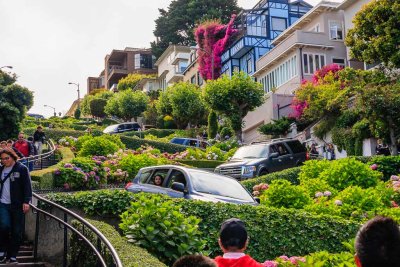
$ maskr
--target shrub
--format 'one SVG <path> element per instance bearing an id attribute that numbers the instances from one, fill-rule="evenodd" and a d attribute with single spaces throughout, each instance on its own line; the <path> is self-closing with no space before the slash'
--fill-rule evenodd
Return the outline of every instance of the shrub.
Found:
<path id="1" fill-rule="evenodd" d="M 75 147 L 76 151 L 80 151 L 82 149 L 82 145 L 87 141 L 92 139 L 93 137 L 93 136 L 89 134 L 85 134 L 85 135 L 79 137 L 75 143 Z"/>
<path id="2" fill-rule="evenodd" d="M 282 180 L 276 180 L 271 183 L 268 189 L 263 192 L 261 196 L 262 203 L 268 206 L 279 208 L 283 207 L 286 208 L 293 208 L 300 209 L 311 202 L 311 199 L 303 188 L 299 186 L 292 185 L 289 181 L 280 179 Z"/>
<path id="3" fill-rule="evenodd" d="M 153 196 L 150 198 L 144 195 L 140 195 L 137 202 L 132 202 L 128 210 L 121 215 L 122 222 L 119 227 L 127 237 L 129 241 L 146 249 L 167 264 L 171 264 L 180 257 L 187 254 L 201 253 L 205 242 L 201 241 L 201 234 L 198 227 L 200 220 L 194 216 L 186 216 L 180 212 L 180 206 L 174 205 L 173 201 L 168 201 L 162 200 L 160 196 Z"/>
<path id="4" fill-rule="evenodd" d="M 296 167 L 288 169 L 278 172 L 271 173 L 266 175 L 251 179 L 243 181 L 241 183 L 247 190 L 251 192 L 254 186 L 259 184 L 262 183 L 268 183 L 268 184 L 275 180 L 280 179 L 288 180 L 291 184 L 295 184 L 295 185 L 299 184 L 298 176 L 301 170 L 301 167 Z"/>
<path id="5" fill-rule="evenodd" d="M 300 184 L 305 190 L 309 195 L 310 197 L 314 197 L 317 192 L 330 192 L 332 196 L 338 195 L 337 194 L 337 190 L 336 190 L 327 183 L 327 181 L 320 179 L 317 178 L 313 179 L 305 179 L 301 180 Z"/>
<path id="6" fill-rule="evenodd" d="M 166 159 L 162 158 L 157 158 L 151 155 L 145 154 L 139 154 L 137 155 L 131 154 L 122 158 L 120 162 L 119 163 L 118 168 L 119 168 L 128 172 L 129 176 L 129 177 L 133 177 L 136 175 L 140 168 L 156 165 L 166 164 L 170 163 L 170 161 Z"/>
<path id="7" fill-rule="evenodd" d="M 121 236 L 113 226 L 103 222 L 89 219 L 85 219 L 98 229 L 109 241 L 116 251 L 120 259 L 123 266 L 130 267 L 144 266 L 161 267 L 165 267 L 167 266 L 150 254 L 144 249 L 127 242 L 126 238 Z M 83 263 L 86 266 L 97 266 L 97 260 L 92 251 L 79 237 L 72 233 L 70 244 L 70 262 L 71 266 L 81 267 Z M 81 231 L 94 245 L 97 241 L 97 237 L 88 231 Z M 107 266 L 114 266 L 110 253 L 104 247 L 105 257 Z M 77 229 L 83 229 L 83 225 L 77 221 L 72 221 L 72 225 Z"/>
<path id="8" fill-rule="evenodd" d="M 391 175 L 396 175 L 400 173 L 400 156 L 377 156 L 370 158 L 370 159 L 367 164 L 370 165 L 375 164 L 378 166 L 377 171 L 383 173 L 383 180 L 387 181 L 388 180 L 389 180 Z"/>
<path id="9" fill-rule="evenodd" d="M 216 111 L 210 111 L 209 115 L 208 116 L 208 136 L 211 140 L 211 138 L 215 138 L 216 135 L 218 130 L 218 121 L 217 114 L 214 112 Z"/>
<path id="10" fill-rule="evenodd" d="M 335 188 L 335 189 L 342 190 L 350 186 L 359 186 L 365 188 L 372 187 L 376 185 L 382 176 L 382 174 L 378 172 L 372 170 L 366 165 L 354 159 L 350 158 L 346 158 L 340 160 L 332 161 L 331 165 L 319 174 L 319 178 L 327 181 L 329 185 Z"/>
<path id="11" fill-rule="evenodd" d="M 223 140 L 226 136 L 232 137 L 234 134 L 234 132 L 232 128 L 228 127 L 223 127 L 220 132 L 220 135 Z"/>
<path id="12" fill-rule="evenodd" d="M 310 179 L 314 179 L 319 177 L 320 173 L 327 169 L 331 167 L 331 161 L 323 160 L 307 160 L 301 168 L 301 172 L 299 173 L 299 177 L 298 177 L 300 181 L 304 181 Z"/>
<path id="13" fill-rule="evenodd" d="M 206 158 L 209 160 L 224 160 L 225 158 L 225 152 L 220 149 L 214 146 L 211 146 L 206 148 Z"/>
<path id="14" fill-rule="evenodd" d="M 193 215 L 201 219 L 199 226 L 202 233 L 202 238 L 207 241 L 206 248 L 212 258 L 221 253 L 218 243 L 218 234 L 222 221 L 234 217 L 242 219 L 245 223 L 250 237 L 249 249 L 245 251 L 259 261 L 263 261 L 267 258 L 272 259 L 283 254 L 288 255 L 304 255 L 323 250 L 335 253 L 343 250 L 342 242 L 354 237 L 361 224 L 325 215 L 315 215 L 302 211 L 271 208 L 263 206 L 236 205 L 232 204 L 204 202 L 200 201 L 190 201 L 182 199 L 172 199 L 175 204 L 181 206 L 181 212 L 187 216 Z M 81 192 L 73 194 L 50 194 L 48 198 L 69 208 L 79 208 L 90 214 L 104 214 L 108 216 L 112 215 L 116 216 L 129 205 L 130 201 L 136 201 L 137 194 L 116 190 L 99 190 L 97 191 Z M 144 194 L 148 198 L 153 198 L 153 194 Z"/>
<path id="15" fill-rule="evenodd" d="M 151 140 L 145 140 L 137 138 L 125 136 L 121 136 L 121 141 L 125 144 L 127 148 L 136 150 L 142 146 L 151 146 L 158 149 L 162 152 L 174 153 L 178 152 L 182 152 L 186 150 L 185 146 L 168 143 L 158 142 Z"/>
<path id="16" fill-rule="evenodd" d="M 91 156 L 95 155 L 100 156 L 100 155 L 105 156 L 109 154 L 112 154 L 119 150 L 119 149 L 118 145 L 114 142 L 103 136 L 99 136 L 101 137 L 95 137 L 90 139 L 86 141 L 82 144 L 82 147 L 78 154 L 80 156 Z"/>

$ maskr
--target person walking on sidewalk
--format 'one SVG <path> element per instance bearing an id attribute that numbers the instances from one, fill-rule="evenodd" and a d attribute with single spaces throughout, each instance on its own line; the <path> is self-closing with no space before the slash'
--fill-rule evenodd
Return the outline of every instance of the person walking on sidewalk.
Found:
<path id="1" fill-rule="evenodd" d="M 21 243 L 24 226 L 24 213 L 28 212 L 30 207 L 29 204 L 32 198 L 32 192 L 31 179 L 27 167 L 17 161 L 18 158 L 14 151 L 7 149 L 0 150 L 0 157 L 2 166 L 0 168 L 0 263 L 5 263 L 14 264 L 18 263 L 16 257 Z"/>
<path id="2" fill-rule="evenodd" d="M 46 136 L 44 132 L 43 131 L 42 126 L 38 126 L 36 131 L 34 133 L 33 138 L 34 144 L 39 155 L 42 154 L 42 147 L 45 142 L 46 138 Z"/>

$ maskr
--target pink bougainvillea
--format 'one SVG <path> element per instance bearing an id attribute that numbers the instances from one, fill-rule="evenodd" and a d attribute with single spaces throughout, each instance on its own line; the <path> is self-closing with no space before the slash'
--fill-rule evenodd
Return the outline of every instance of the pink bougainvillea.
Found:
<path id="1" fill-rule="evenodd" d="M 304 111 L 307 107 L 308 105 L 306 101 L 302 101 L 298 100 L 296 97 L 292 99 L 291 107 L 293 111 L 294 112 L 290 114 L 290 117 L 292 117 L 296 119 L 298 119 L 302 116 Z"/>
<path id="2" fill-rule="evenodd" d="M 230 43 L 237 32 L 237 30 L 233 29 L 233 25 L 236 15 L 232 15 L 230 22 L 226 25 L 221 24 L 215 20 L 208 21 L 198 26 L 195 31 L 195 36 L 197 44 L 199 48 L 197 52 L 198 53 L 199 71 L 204 80 L 216 79 L 220 76 L 221 66 L 221 57 L 224 51 Z"/>
<path id="3" fill-rule="evenodd" d="M 331 65 L 327 65 L 316 71 L 314 73 L 312 77 L 312 83 L 315 85 L 319 84 L 324 82 L 324 77 L 329 74 L 331 73 L 334 74 L 335 79 L 339 78 L 338 77 L 338 71 L 339 71 L 344 68 L 343 67 L 339 65 L 335 64 L 329 64 Z"/>

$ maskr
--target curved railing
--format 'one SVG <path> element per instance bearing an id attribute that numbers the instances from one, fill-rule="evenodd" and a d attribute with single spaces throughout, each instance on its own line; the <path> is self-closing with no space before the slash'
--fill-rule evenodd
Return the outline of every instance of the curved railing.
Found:
<path id="1" fill-rule="evenodd" d="M 34 258 L 37 260 L 40 223 L 40 218 L 39 214 L 42 213 L 47 218 L 53 219 L 61 225 L 64 232 L 64 240 L 63 263 L 64 267 L 68 266 L 68 230 L 77 235 L 92 249 L 97 258 L 99 266 L 109 266 L 122 267 L 122 264 L 117 253 L 112 245 L 102 233 L 97 228 L 75 213 L 57 204 L 42 197 L 35 193 L 33 193 L 33 202 L 37 202 L 37 205 L 30 204 L 32 211 L 36 216 L 35 229 L 34 252 Z M 71 219 L 76 220 L 93 233 L 96 237 L 96 244 L 93 244 L 91 240 L 83 235 L 82 233 L 68 222 Z M 43 203 L 47 207 L 61 211 L 63 214 L 63 219 L 59 218 L 53 214 L 40 208 L 39 203 Z M 106 265 L 105 256 L 106 252 L 103 247 L 107 248 L 113 260 L 113 265 Z"/>
<path id="2" fill-rule="evenodd" d="M 30 163 L 39 162 L 40 164 L 40 169 L 44 168 L 43 167 L 43 160 L 46 159 L 53 157 L 56 150 L 56 148 L 53 141 L 51 139 L 46 142 L 49 151 L 41 154 L 22 158 L 17 161 L 24 162 L 26 162 L 27 167 Z"/>

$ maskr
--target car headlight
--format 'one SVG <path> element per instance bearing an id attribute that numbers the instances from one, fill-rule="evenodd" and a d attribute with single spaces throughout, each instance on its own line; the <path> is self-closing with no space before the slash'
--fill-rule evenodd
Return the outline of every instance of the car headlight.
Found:
<path id="1" fill-rule="evenodd" d="M 243 166 L 242 169 L 242 173 L 243 175 L 252 173 L 256 171 L 256 166 Z"/>
<path id="2" fill-rule="evenodd" d="M 214 171 L 216 173 L 220 173 L 220 168 L 215 168 Z"/>

